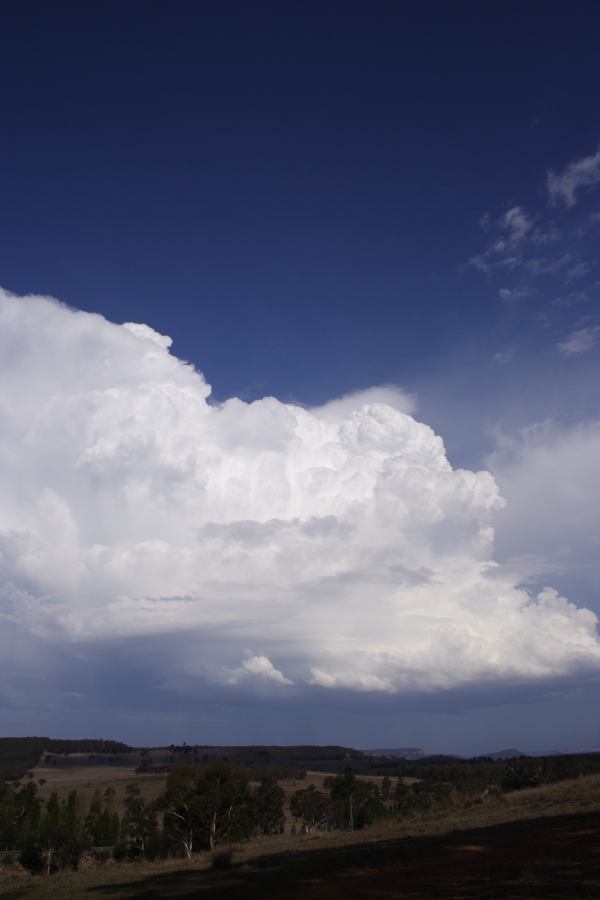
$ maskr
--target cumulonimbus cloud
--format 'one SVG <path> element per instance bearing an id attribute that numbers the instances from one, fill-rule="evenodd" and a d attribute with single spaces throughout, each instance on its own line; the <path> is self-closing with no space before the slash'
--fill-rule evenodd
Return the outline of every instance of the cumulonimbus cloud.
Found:
<path id="1" fill-rule="evenodd" d="M 192 675 L 250 687 L 258 682 L 277 691 L 329 689 L 388 692 L 446 689 L 488 680 L 520 681 L 567 675 L 600 667 L 600 649 L 594 613 L 577 607 L 549 587 L 533 597 L 493 560 L 493 521 L 503 502 L 491 474 L 451 468 L 440 437 L 409 414 L 413 400 L 388 386 L 310 410 L 268 397 L 248 404 L 235 398 L 213 405 L 204 376 L 170 352 L 170 340 L 145 325 L 117 325 L 46 298 L 0 294 L 0 618 L 45 642 L 96 642 L 108 638 L 181 633 L 205 642 L 207 660 L 181 660 Z"/>

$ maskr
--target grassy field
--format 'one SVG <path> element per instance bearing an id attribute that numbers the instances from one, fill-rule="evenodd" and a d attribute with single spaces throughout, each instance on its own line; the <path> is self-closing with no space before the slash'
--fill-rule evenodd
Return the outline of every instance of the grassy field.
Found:
<path id="1" fill-rule="evenodd" d="M 42 762 L 32 769 L 39 796 L 46 801 L 53 791 L 63 800 L 71 790 L 76 790 L 83 795 L 87 805 L 96 787 L 103 792 L 109 787 L 115 789 L 117 809 L 121 816 L 124 811 L 123 803 L 127 786 L 135 783 L 139 785 L 144 799 L 148 802 L 154 801 L 165 788 L 167 775 L 163 774 L 136 775 L 134 765 L 128 766 L 86 765 L 77 759 L 76 764 L 55 768 Z M 307 772 L 305 779 L 282 779 L 278 782 L 285 792 L 286 798 L 286 826 L 290 827 L 293 820 L 288 808 L 288 800 L 295 791 L 313 785 L 317 789 L 323 791 L 325 778 L 331 777 L 331 773 L 315 772 Z M 384 777 L 376 776 L 358 776 L 359 780 L 371 781 L 380 785 Z M 418 779 L 406 778 L 407 784 Z M 26 777 L 21 783 L 26 783 Z"/>
<path id="2" fill-rule="evenodd" d="M 108 788 L 113 788 L 116 793 L 117 808 L 121 816 L 124 810 L 123 803 L 127 786 L 135 783 L 140 786 L 144 799 L 149 802 L 155 800 L 164 789 L 167 775 L 136 775 L 134 766 L 79 765 L 56 768 L 40 763 L 33 769 L 34 781 L 37 785 L 39 796 L 45 800 L 55 791 L 61 800 L 66 797 L 70 791 L 76 790 L 84 796 L 87 805 L 97 787 L 103 792 Z M 23 779 L 21 783 L 25 783 L 27 779 Z"/>
<path id="3" fill-rule="evenodd" d="M 1 898 L 73 898 L 157 898 L 274 898 L 320 900 L 358 898 L 521 898 L 591 898 L 600 896 L 600 775 L 585 778 L 513 793 L 442 813 L 415 815 L 398 823 L 382 822 L 360 833 L 320 833 L 309 836 L 289 835 L 253 840 L 235 850 L 234 866 L 222 871 L 212 869 L 209 854 L 200 854 L 189 862 L 180 860 L 106 865 L 44 879 L 4 869 Z M 318 786 L 323 773 L 310 773 L 310 781 Z M 114 786 L 128 780 L 125 775 L 112 781 Z"/>

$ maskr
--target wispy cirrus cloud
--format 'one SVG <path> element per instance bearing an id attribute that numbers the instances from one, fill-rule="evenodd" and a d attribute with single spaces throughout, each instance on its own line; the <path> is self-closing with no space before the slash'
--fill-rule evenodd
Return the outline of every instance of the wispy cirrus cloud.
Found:
<path id="1" fill-rule="evenodd" d="M 517 205 L 510 208 L 499 216 L 494 218 L 488 214 L 484 215 L 480 221 L 481 227 L 490 237 L 483 251 L 471 257 L 468 262 L 469 266 L 487 274 L 496 270 L 513 271 L 526 264 L 533 253 L 540 253 L 542 248 L 560 241 L 562 234 L 553 222 L 544 222 L 539 216 L 533 216 L 522 207 Z"/>
<path id="2" fill-rule="evenodd" d="M 524 286 L 520 287 L 508 288 L 500 288 L 498 292 L 501 299 L 508 302 L 520 300 L 529 297 L 533 293 L 532 289 Z"/>
<path id="3" fill-rule="evenodd" d="M 472 257 L 469 261 L 469 265 L 478 270 L 487 273 L 497 268 L 514 269 L 519 263 L 522 243 L 531 235 L 534 228 L 534 222 L 521 206 L 514 206 L 509 209 L 498 218 L 494 219 L 487 215 L 482 218 L 481 223 L 485 231 L 492 232 L 493 236 L 483 252 Z"/>
<path id="4" fill-rule="evenodd" d="M 583 202 L 585 192 L 600 184 L 600 147 L 595 154 L 572 161 L 564 169 L 548 173 L 546 188 L 547 203 L 540 204 L 530 212 L 524 205 L 513 205 L 499 216 L 486 214 L 479 220 L 486 237 L 484 249 L 469 260 L 469 266 L 486 275 L 490 281 L 498 280 L 497 294 L 507 307 L 507 314 L 512 317 L 511 326 L 516 329 L 530 328 L 545 343 L 553 343 L 564 356 L 582 356 L 596 345 L 597 337 L 594 327 L 582 327 L 568 310 L 582 303 L 592 304 L 598 296 L 600 284 L 597 280 L 595 230 L 600 214 L 588 203 Z M 558 342 L 556 334 L 569 334 Z M 517 303 L 527 298 L 527 304 Z"/>
<path id="5" fill-rule="evenodd" d="M 522 207 L 516 206 L 508 210 L 501 218 L 500 222 L 506 231 L 510 242 L 515 245 L 519 244 L 533 229 L 533 221 Z"/>
<path id="6" fill-rule="evenodd" d="M 495 362 L 503 364 L 509 362 L 514 356 L 514 351 L 513 348 L 499 351 L 493 354 L 493 359 Z"/>
<path id="7" fill-rule="evenodd" d="M 578 260 L 566 271 L 566 279 L 569 281 L 577 280 L 586 276 L 590 273 L 592 268 L 590 263 Z"/>
<path id="8" fill-rule="evenodd" d="M 576 356 L 587 353 L 597 345 L 600 340 L 600 326 L 595 325 L 576 329 L 564 340 L 558 343 L 557 346 L 561 354 L 567 356 Z"/>
<path id="9" fill-rule="evenodd" d="M 563 170 L 558 172 L 550 170 L 547 175 L 547 190 L 550 203 L 555 206 L 561 203 L 568 207 L 572 207 L 576 204 L 579 192 L 586 189 L 590 189 L 600 185 L 600 146 L 596 153 L 570 162 Z"/>

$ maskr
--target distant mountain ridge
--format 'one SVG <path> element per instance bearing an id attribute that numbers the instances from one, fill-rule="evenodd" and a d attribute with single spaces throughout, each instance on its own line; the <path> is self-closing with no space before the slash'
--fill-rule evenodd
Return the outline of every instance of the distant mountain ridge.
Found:
<path id="1" fill-rule="evenodd" d="M 580 755 L 600 753 L 600 746 L 591 746 L 589 747 L 565 747 L 558 749 L 552 749 L 532 750 L 527 755 L 532 757 L 549 756 Z"/>
<path id="2" fill-rule="evenodd" d="M 528 756 L 529 755 L 519 750 L 511 748 L 493 752 L 482 754 L 473 759 L 482 758 L 487 758 L 498 761 L 499 760 L 505 760 Z"/>
<path id="3" fill-rule="evenodd" d="M 495 760 L 504 760 L 521 757 L 542 757 L 573 756 L 590 754 L 594 754 L 600 752 L 600 747 L 596 746 L 590 747 L 569 747 L 545 749 L 536 749 L 525 752 L 513 748 L 494 752 L 492 753 L 478 754 L 475 758 L 487 757 Z"/>
<path id="4" fill-rule="evenodd" d="M 378 748 L 370 749 L 363 751 L 370 756 L 374 756 L 396 758 L 402 758 L 408 760 L 416 760 L 424 758 L 426 756 L 425 752 L 422 748 L 414 747 L 406 747 L 404 748 Z"/>

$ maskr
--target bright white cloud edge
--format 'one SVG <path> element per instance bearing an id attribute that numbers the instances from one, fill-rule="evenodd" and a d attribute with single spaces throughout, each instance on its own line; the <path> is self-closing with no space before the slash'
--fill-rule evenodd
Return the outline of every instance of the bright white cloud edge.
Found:
<path id="1" fill-rule="evenodd" d="M 599 670 L 600 652 L 596 616 L 547 588 L 533 597 L 493 560 L 493 519 L 504 504 L 490 473 L 451 469 L 440 437 L 410 415 L 415 400 L 395 387 L 374 388 L 309 410 L 268 397 L 249 404 L 236 398 L 211 406 L 210 389 L 199 372 L 170 353 L 170 340 L 142 324 L 117 325 L 42 297 L 19 297 L 3 292 L 0 301 L 0 617 L 45 642 L 78 643 L 141 635 L 196 634 L 203 650 L 200 660 L 185 641 L 175 663 L 181 672 L 226 684 L 294 691 L 301 685 L 375 692 L 433 691 L 492 681 L 540 680 Z"/>

